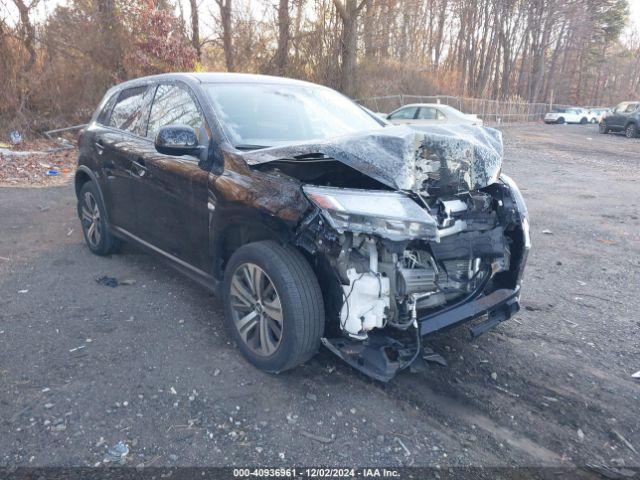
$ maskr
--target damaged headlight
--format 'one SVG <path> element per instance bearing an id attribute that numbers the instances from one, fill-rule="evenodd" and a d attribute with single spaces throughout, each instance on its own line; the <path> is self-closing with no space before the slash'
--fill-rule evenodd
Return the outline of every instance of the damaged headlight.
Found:
<path id="1" fill-rule="evenodd" d="M 434 238 L 437 234 L 436 222 L 434 218 L 406 195 L 396 192 L 377 191 L 310 186 L 303 186 L 303 191 L 312 202 L 321 209 L 330 225 L 340 233 L 347 232 L 375 234 L 391 240 L 401 240 L 413 238 Z"/>
<path id="2" fill-rule="evenodd" d="M 509 188 L 511 196 L 517 208 L 520 219 L 523 239 L 522 254 L 519 268 L 516 279 L 516 284 L 520 286 L 523 277 L 524 269 L 531 246 L 530 228 L 528 211 L 522 195 L 515 181 L 505 174 L 500 174 L 500 180 Z"/>

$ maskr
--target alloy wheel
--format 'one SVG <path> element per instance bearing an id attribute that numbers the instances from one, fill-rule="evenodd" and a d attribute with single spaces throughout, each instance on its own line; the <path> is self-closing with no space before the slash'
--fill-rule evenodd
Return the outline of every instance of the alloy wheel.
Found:
<path id="1" fill-rule="evenodd" d="M 629 125 L 626 129 L 625 133 L 627 138 L 633 138 L 635 133 L 635 128 L 633 125 Z"/>
<path id="2" fill-rule="evenodd" d="M 231 279 L 230 289 L 232 318 L 235 326 L 243 342 L 254 354 L 265 357 L 275 353 L 282 340 L 283 328 L 283 312 L 279 295 L 273 283 L 269 277 L 258 265 L 251 263 L 245 263 L 238 266 Z"/>
<path id="3" fill-rule="evenodd" d="M 84 201 L 82 207 L 82 225 L 87 239 L 92 247 L 96 247 L 99 245 L 101 238 L 101 228 L 100 211 L 97 203 L 92 193 L 90 192 L 85 192 L 84 197 Z"/>

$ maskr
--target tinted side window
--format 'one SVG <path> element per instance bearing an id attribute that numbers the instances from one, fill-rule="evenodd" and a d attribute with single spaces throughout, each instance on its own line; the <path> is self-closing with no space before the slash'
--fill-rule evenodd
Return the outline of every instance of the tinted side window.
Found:
<path id="1" fill-rule="evenodd" d="M 625 109 L 625 113 L 630 113 L 634 112 L 638 107 L 638 104 L 629 104 L 626 110 Z"/>
<path id="2" fill-rule="evenodd" d="M 142 86 L 129 89 L 123 90 L 118 97 L 117 102 L 111 114 L 109 126 L 134 133 L 143 137 L 146 132 L 146 125 L 153 88 Z"/>
<path id="3" fill-rule="evenodd" d="M 118 97 L 118 94 L 113 94 L 105 104 L 103 108 L 100 112 L 96 120 L 98 124 L 105 125 L 109 125 L 110 116 L 114 106 Z"/>
<path id="4" fill-rule="evenodd" d="M 398 111 L 389 117 L 392 119 L 413 119 L 417 110 L 417 107 L 408 107 Z"/>
<path id="5" fill-rule="evenodd" d="M 187 90 L 179 86 L 173 85 L 160 85 L 157 90 L 151 110 L 147 132 L 147 137 L 154 140 L 160 128 L 167 125 L 187 125 L 193 127 L 201 144 L 206 142 L 206 137 L 203 117 L 193 99 Z"/>

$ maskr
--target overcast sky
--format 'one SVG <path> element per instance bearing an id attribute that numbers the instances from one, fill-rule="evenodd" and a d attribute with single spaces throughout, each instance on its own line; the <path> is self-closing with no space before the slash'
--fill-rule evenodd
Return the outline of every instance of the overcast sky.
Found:
<path id="1" fill-rule="evenodd" d="M 627 35 L 634 30 L 640 31 L 640 0 L 628 0 L 630 8 L 629 23 L 627 30 Z M 47 12 L 51 12 L 57 5 L 66 3 L 66 0 L 42 0 L 38 9 L 37 16 L 41 19 L 46 17 Z M 17 19 L 17 12 L 13 4 L 12 0 L 0 0 L 0 13 L 3 17 L 8 15 L 12 19 Z M 265 0 L 244 0 L 253 6 L 252 10 L 257 13 L 264 11 Z M 204 7 L 203 10 L 207 11 L 213 8 L 214 2 L 211 0 L 201 0 L 200 4 Z M 189 18 L 189 2 L 185 0 L 174 0 L 177 2 L 181 1 L 185 14 L 186 18 Z M 201 28 L 207 29 L 204 25 Z"/>

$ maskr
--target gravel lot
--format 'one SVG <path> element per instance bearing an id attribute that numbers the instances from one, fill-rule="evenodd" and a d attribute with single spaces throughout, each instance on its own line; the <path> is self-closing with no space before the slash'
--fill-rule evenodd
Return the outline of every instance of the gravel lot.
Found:
<path id="1" fill-rule="evenodd" d="M 587 464 L 640 467 L 640 381 L 630 377 L 640 365 L 640 139 L 598 135 L 596 126 L 537 126 L 505 128 L 505 171 L 519 182 L 531 212 L 533 245 L 525 281 L 521 313 L 471 344 L 463 327 L 434 337 L 427 343 L 446 358 L 450 367 L 432 365 L 422 374 L 403 373 L 387 385 L 371 381 L 325 351 L 297 370 L 276 376 L 261 373 L 245 363 L 223 330 L 221 303 L 156 258 L 131 247 L 110 258 L 93 257 L 83 243 L 71 185 L 42 188 L 0 188 L 0 466 L 94 466 L 103 460 L 108 448 L 121 440 L 129 444 L 128 466 L 315 465 L 360 466 L 583 466 Z M 102 275 L 134 280 L 135 284 L 110 288 L 95 282 Z"/>

